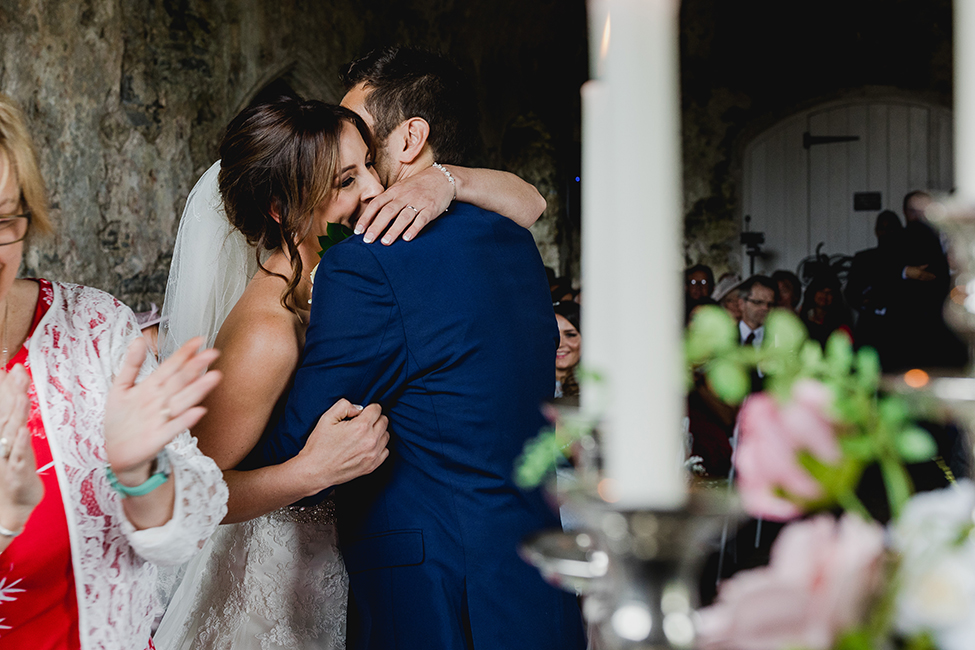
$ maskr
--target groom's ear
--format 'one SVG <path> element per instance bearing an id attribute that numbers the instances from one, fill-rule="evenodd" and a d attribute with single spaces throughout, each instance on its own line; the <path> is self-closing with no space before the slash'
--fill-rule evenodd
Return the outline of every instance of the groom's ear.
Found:
<path id="1" fill-rule="evenodd" d="M 427 121 L 420 117 L 413 117 L 404 121 L 396 128 L 395 133 L 398 137 L 397 145 L 400 161 L 404 164 L 411 164 L 417 159 L 427 143 L 430 132 L 430 127 Z"/>

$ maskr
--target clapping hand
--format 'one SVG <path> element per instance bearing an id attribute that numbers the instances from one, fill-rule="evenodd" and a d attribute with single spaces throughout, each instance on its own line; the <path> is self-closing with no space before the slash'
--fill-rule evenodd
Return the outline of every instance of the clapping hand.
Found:
<path id="1" fill-rule="evenodd" d="M 140 337 L 130 344 L 124 361 L 108 395 L 105 420 L 105 444 L 107 460 L 119 481 L 126 486 L 139 485 L 148 478 L 151 462 L 163 447 L 183 431 L 195 425 L 207 411 L 199 403 L 221 380 L 220 371 L 203 372 L 220 354 L 214 349 L 199 351 L 204 339 L 198 337 L 190 340 L 139 384 L 135 382 L 146 355 L 147 343 Z"/>
<path id="2" fill-rule="evenodd" d="M 44 491 L 42 482 L 38 474 L 29 431 L 26 425 L 29 412 L 29 399 L 27 393 L 29 379 L 26 370 L 18 364 L 8 373 L 0 372 L 0 526 L 14 533 L 20 533 L 31 513 L 43 497 Z M 3 536 L 0 540 L 11 538 Z"/>
<path id="3" fill-rule="evenodd" d="M 454 185 L 447 180 L 446 175 L 433 166 L 417 174 L 396 183 L 369 203 L 354 226 L 356 235 L 365 232 L 364 241 L 370 243 L 386 230 L 381 242 L 386 245 L 393 243 L 402 233 L 404 241 L 410 241 L 428 224 L 446 211 L 455 195 Z"/>

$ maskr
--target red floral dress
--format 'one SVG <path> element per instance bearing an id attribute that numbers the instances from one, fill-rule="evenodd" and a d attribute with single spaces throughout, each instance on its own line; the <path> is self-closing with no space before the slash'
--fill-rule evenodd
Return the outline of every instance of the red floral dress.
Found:
<path id="1" fill-rule="evenodd" d="M 73 571 L 69 535 L 63 501 L 32 378 L 29 390 L 30 410 L 28 423 L 38 470 L 44 486 L 44 497 L 32 513 L 24 530 L 0 555 L 0 648 L 29 648 L 33 650 L 80 650 L 79 619 L 75 579 Z M 27 352 L 34 330 L 52 304 L 53 292 L 50 282 L 39 279 L 40 294 L 27 340 L 6 366 L 7 372 L 16 364 L 22 364 L 31 373 Z"/>

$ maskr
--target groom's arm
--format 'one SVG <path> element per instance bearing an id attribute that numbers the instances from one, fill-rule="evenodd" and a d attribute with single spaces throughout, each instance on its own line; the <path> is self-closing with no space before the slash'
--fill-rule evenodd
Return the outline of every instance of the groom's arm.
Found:
<path id="1" fill-rule="evenodd" d="M 317 271 L 304 352 L 282 418 L 274 430 L 264 437 L 255 450 L 264 465 L 282 463 L 298 454 L 321 415 L 339 399 L 345 398 L 356 404 L 365 404 L 386 399 L 398 388 L 405 370 L 407 354 L 399 311 L 383 270 L 369 248 L 355 239 L 330 248 Z"/>

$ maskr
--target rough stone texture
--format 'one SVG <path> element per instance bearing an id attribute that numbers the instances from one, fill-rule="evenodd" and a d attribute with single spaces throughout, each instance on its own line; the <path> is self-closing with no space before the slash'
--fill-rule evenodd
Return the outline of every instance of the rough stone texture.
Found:
<path id="1" fill-rule="evenodd" d="M 336 74 L 342 64 L 381 44 L 411 44 L 441 50 L 471 72 L 482 98 L 483 165 L 503 168 L 502 141 L 528 115 L 538 138 L 519 143 L 509 154 L 512 166 L 537 183 L 549 200 L 549 209 L 534 231 L 547 262 L 561 271 L 572 271 L 577 239 L 565 214 L 561 180 L 577 166 L 578 89 L 585 77 L 584 5 L 548 0 L 523 5 L 513 0 L 471 2 L 448 0 L 212 0 L 0 0 L 0 88 L 24 107 L 40 153 L 58 231 L 51 239 L 35 241 L 26 255 L 24 274 L 89 284 L 109 291 L 139 310 L 161 301 L 180 213 L 191 185 L 214 159 L 224 125 L 267 84 L 278 78 L 306 97 L 338 102 L 343 92 Z"/>
<path id="2" fill-rule="evenodd" d="M 336 102 L 343 94 L 336 73 L 342 64 L 378 45 L 401 43 L 442 50 L 471 73 L 481 99 L 484 151 L 478 163 L 515 171 L 537 185 L 550 204 L 533 231 L 546 264 L 578 281 L 579 231 L 575 177 L 579 170 L 579 88 L 586 77 L 585 3 L 580 0 L 219 0 L 0 0 L 0 88 L 24 106 L 40 150 L 59 232 L 51 239 L 34 243 L 26 258 L 25 273 L 91 284 L 114 293 L 139 310 L 161 300 L 175 233 L 186 195 L 200 173 L 214 160 L 220 136 L 228 120 L 274 79 L 307 96 Z M 951 80 L 951 0 L 683 0 L 681 24 L 686 262 L 709 262 L 717 272 L 739 265 L 741 156 L 748 138 L 790 114 L 823 101 L 880 90 L 911 94 L 950 106 Z"/>
<path id="3" fill-rule="evenodd" d="M 717 274 L 725 270 L 741 270 L 739 245 L 742 155 L 749 138 L 789 115 L 819 103 L 850 96 L 895 93 L 907 94 L 947 106 L 951 106 L 951 0 L 683 0 L 681 15 L 681 40 L 686 263 L 709 263 Z"/>

